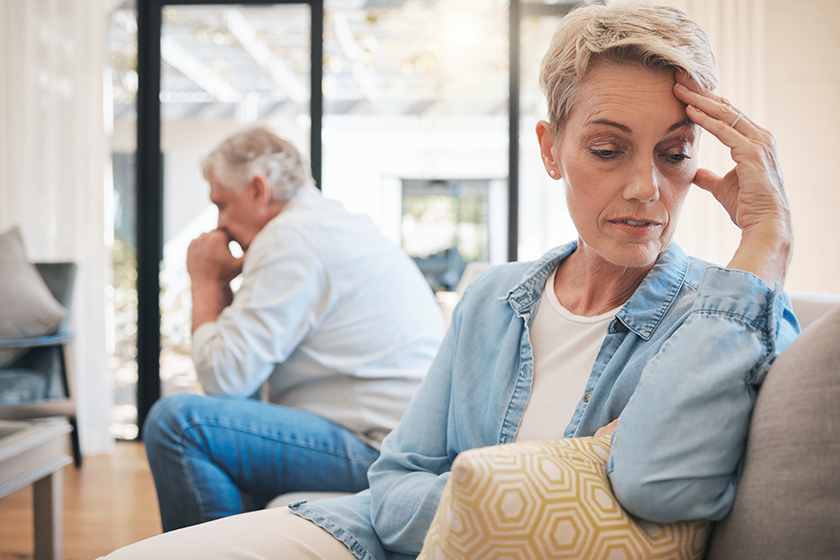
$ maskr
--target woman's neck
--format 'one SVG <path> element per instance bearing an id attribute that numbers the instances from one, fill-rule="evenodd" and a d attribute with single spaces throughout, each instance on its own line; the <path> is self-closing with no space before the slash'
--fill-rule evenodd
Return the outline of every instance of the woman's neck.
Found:
<path id="1" fill-rule="evenodd" d="M 599 315 L 621 306 L 631 297 L 655 263 L 643 268 L 621 266 L 609 262 L 579 241 L 578 249 L 561 263 L 555 275 L 553 288 L 560 304 L 575 315 L 592 317 Z"/>

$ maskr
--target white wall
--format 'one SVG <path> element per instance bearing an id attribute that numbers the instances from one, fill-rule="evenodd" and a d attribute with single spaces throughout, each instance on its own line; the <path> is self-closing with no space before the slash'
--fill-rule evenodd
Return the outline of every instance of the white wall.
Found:
<path id="1" fill-rule="evenodd" d="M 840 250 L 838 246 L 837 226 L 840 221 L 840 177 L 838 152 L 840 123 L 840 3 L 835 0 L 800 0 L 796 2 L 781 0 L 768 0 L 766 9 L 767 127 L 775 133 L 793 214 L 795 246 L 787 287 L 792 290 L 808 290 L 840 293 Z"/>
<path id="2" fill-rule="evenodd" d="M 103 111 L 103 72 L 105 64 L 105 8 L 102 0 L 0 0 L 0 231 L 19 224 L 31 261 L 72 260 L 78 264 L 72 327 L 76 335 L 74 359 L 82 452 L 97 453 L 111 449 L 110 423 L 111 385 L 106 367 L 105 344 L 105 297 L 108 256 L 105 234 L 105 165 L 107 153 Z"/>

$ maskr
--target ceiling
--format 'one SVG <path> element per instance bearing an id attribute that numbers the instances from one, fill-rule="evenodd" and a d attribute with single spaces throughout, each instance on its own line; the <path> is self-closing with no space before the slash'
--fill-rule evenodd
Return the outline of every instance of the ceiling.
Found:
<path id="1" fill-rule="evenodd" d="M 508 8 L 506 0 L 326 0 L 324 30 L 324 114 L 431 115 L 504 115 L 508 109 Z M 235 117 L 249 123 L 259 116 L 308 114 L 310 54 L 309 6 L 304 5 L 246 6 L 232 4 L 223 6 L 167 6 L 162 12 L 162 68 L 161 95 L 163 119 Z M 108 62 L 112 77 L 115 118 L 133 118 L 137 84 L 136 12 L 130 1 L 116 2 L 109 18 Z M 532 17 L 522 20 L 522 98 L 526 106 L 542 100 L 537 88 L 536 67 L 557 19 Z"/>
<path id="2" fill-rule="evenodd" d="M 508 13 L 506 0 L 334 0 L 326 2 L 324 29 L 324 114 L 375 114 L 382 115 L 431 114 L 492 115 L 507 113 L 508 83 Z M 309 7 L 304 4 L 266 6 L 168 6 L 162 11 L 162 77 L 161 98 L 165 120 L 194 117 L 215 118 L 232 115 L 252 121 L 255 115 L 308 114 L 310 55 Z M 136 15 L 129 3 L 122 2 L 110 14 L 108 59 L 112 74 L 115 118 L 132 117 L 137 87 Z"/>

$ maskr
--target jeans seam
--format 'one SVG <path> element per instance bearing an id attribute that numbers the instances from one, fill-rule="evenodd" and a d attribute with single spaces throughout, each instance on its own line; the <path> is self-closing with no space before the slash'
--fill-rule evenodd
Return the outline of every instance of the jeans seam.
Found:
<path id="1" fill-rule="evenodd" d="M 198 488 L 196 483 L 197 477 L 193 470 L 186 453 L 180 453 L 179 459 L 183 466 L 188 478 L 188 484 L 190 485 L 191 495 L 195 497 L 200 523 L 204 523 L 208 520 L 203 502 L 201 497 L 202 493 L 198 491 Z M 180 434 L 176 435 L 178 442 L 183 449 L 188 449 L 188 442 L 185 436 L 187 429 L 194 428 L 187 423 L 185 425 L 179 426 L 180 430 Z"/>

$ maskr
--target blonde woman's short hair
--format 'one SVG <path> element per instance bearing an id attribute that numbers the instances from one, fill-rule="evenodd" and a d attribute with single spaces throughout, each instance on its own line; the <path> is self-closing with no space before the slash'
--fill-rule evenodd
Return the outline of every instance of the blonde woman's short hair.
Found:
<path id="1" fill-rule="evenodd" d="M 271 188 L 273 202 L 286 203 L 304 186 L 314 184 L 309 166 L 300 153 L 291 143 L 280 138 L 264 128 L 255 128 L 233 135 L 225 140 L 202 161 L 202 169 L 205 179 L 209 179 L 211 171 L 216 179 L 225 187 L 238 192 L 242 190 L 258 175 L 265 177 Z"/>
<path id="2" fill-rule="evenodd" d="M 547 108 L 553 136 L 559 137 L 575 102 L 575 95 L 589 68 L 600 62 L 641 67 L 655 70 L 667 68 L 681 71 L 705 89 L 713 90 L 717 83 L 714 56 L 710 40 L 701 27 L 678 8 L 645 2 L 636 1 L 624 3 L 594 4 L 581 5 L 571 11 L 562 20 L 540 65 L 540 85 L 547 98 Z"/>

